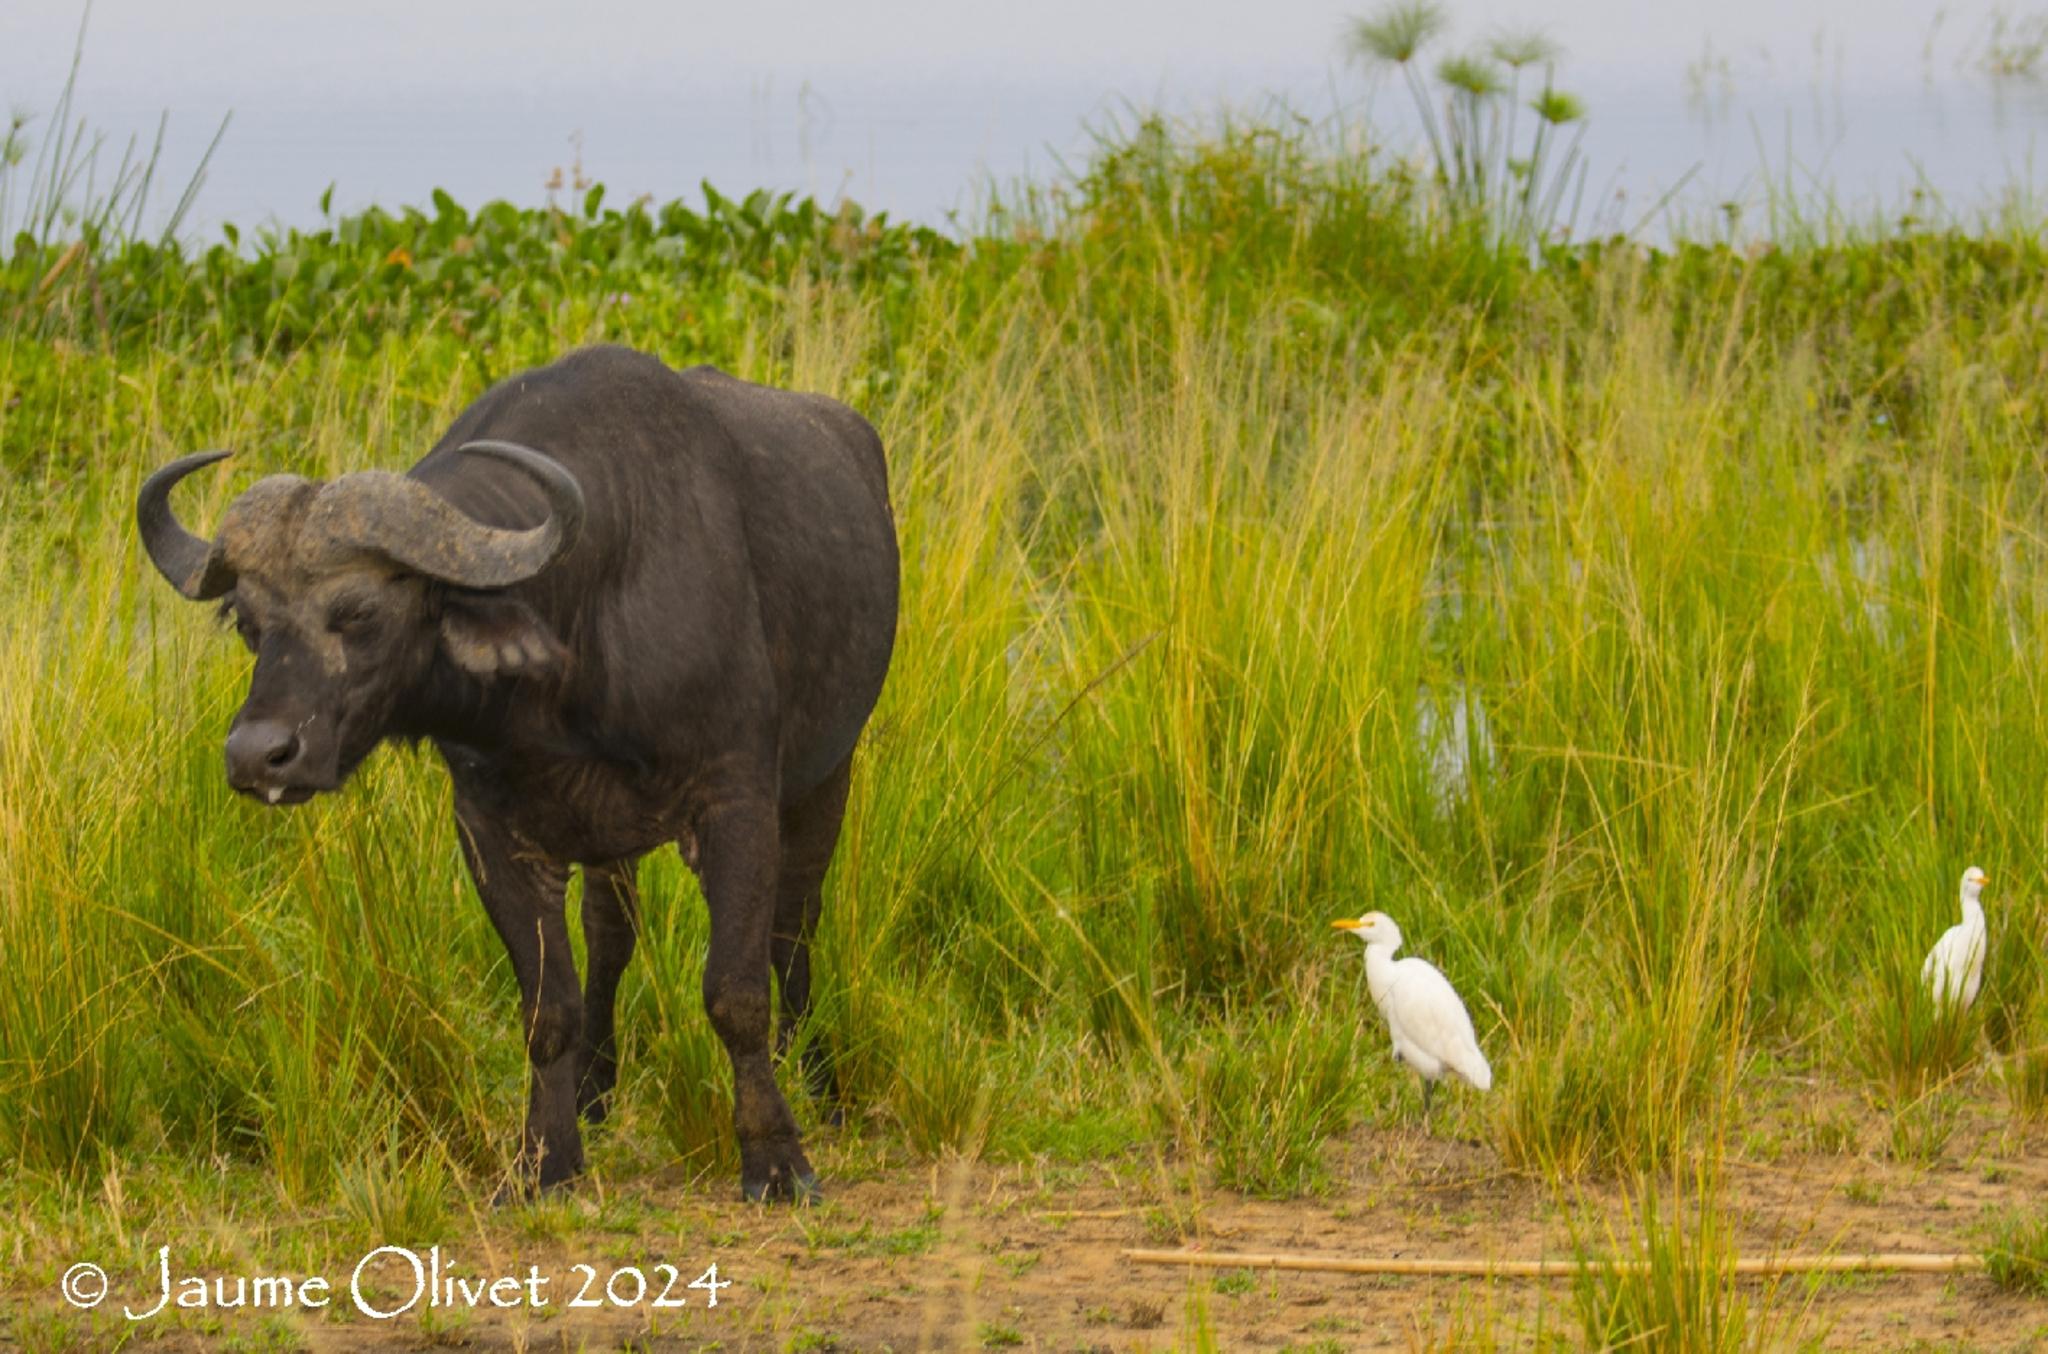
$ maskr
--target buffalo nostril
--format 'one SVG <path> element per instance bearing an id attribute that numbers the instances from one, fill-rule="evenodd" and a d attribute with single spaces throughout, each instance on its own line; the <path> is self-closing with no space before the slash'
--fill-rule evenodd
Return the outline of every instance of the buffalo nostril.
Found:
<path id="1" fill-rule="evenodd" d="M 239 724 L 231 729 L 225 746 L 230 781 L 236 788 L 248 790 L 261 785 L 274 785 L 304 753 L 304 746 L 293 725 L 277 720 L 258 719 Z"/>

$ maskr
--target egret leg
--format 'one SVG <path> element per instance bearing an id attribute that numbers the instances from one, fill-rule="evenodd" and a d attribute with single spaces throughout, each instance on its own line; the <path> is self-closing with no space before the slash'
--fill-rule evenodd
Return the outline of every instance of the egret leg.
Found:
<path id="1" fill-rule="evenodd" d="M 1434 1082 L 1426 1079 L 1422 1083 L 1423 1120 L 1426 1133 L 1428 1131 Z"/>

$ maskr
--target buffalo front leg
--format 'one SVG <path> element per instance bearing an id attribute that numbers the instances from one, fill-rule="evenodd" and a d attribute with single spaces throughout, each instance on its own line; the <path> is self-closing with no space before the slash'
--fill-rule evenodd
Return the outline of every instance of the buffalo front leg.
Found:
<path id="1" fill-rule="evenodd" d="M 816 1178 L 804 1154 L 794 1118 L 774 1079 L 770 1055 L 770 948 L 779 861 L 777 809 L 764 798 L 730 801 L 705 813 L 697 826 L 701 882 L 709 910 L 711 935 L 702 984 L 706 1011 L 731 1060 L 734 1075 L 735 1129 L 741 1156 L 743 1196 L 750 1201 L 777 1199 L 807 1200 L 817 1194 Z"/>
<path id="2" fill-rule="evenodd" d="M 576 1099 L 584 1008 L 563 912 L 568 869 L 524 844 L 489 815 L 457 801 L 457 819 L 465 857 L 489 918 L 504 944 L 519 988 L 530 1075 L 528 1107 L 512 1192 L 522 1195 L 564 1183 L 581 1172 L 584 1165 Z"/>
<path id="3" fill-rule="evenodd" d="M 583 1029 L 576 1104 L 583 1118 L 593 1124 L 604 1121 L 618 1072 L 614 1011 L 619 980 L 631 961 L 637 939 L 638 911 L 635 861 L 621 861 L 603 867 L 586 869 L 582 914 L 587 953 Z"/>
<path id="4" fill-rule="evenodd" d="M 822 907 L 822 884 L 836 848 L 846 807 L 851 765 L 850 755 L 817 789 L 781 813 L 780 867 L 770 956 L 780 989 L 776 1041 L 778 1055 L 787 1052 L 810 1008 L 812 978 L 810 944 Z M 822 1039 L 813 1034 L 801 1052 L 805 1085 L 815 1099 L 828 1106 L 835 1122 L 839 1119 L 837 1086 L 831 1056 Z"/>

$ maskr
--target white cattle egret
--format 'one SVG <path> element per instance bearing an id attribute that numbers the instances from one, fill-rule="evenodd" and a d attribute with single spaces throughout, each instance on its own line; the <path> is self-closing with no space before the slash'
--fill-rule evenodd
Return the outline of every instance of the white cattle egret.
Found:
<path id="1" fill-rule="evenodd" d="M 1367 985 L 1373 1000 L 1388 1024 L 1395 1059 L 1408 1065 L 1422 1078 L 1424 1118 L 1426 1123 L 1434 1083 L 1448 1070 L 1482 1092 L 1491 1087 L 1491 1069 L 1477 1043 L 1472 1021 L 1457 992 L 1439 970 L 1421 958 L 1394 959 L 1403 942 L 1399 927 L 1384 913 L 1371 912 L 1355 920 L 1336 920 L 1331 926 L 1357 935 L 1365 944 Z"/>
<path id="2" fill-rule="evenodd" d="M 1948 929 L 1925 958 L 1921 974 L 1923 985 L 1928 987 L 1938 1006 L 1958 1001 L 1963 1009 L 1971 1007 L 1980 989 L 1988 941 L 1986 920 L 1981 903 L 1981 892 L 1989 880 L 1980 868 L 1972 866 L 1963 874 L 1960 891 L 1962 922 Z"/>

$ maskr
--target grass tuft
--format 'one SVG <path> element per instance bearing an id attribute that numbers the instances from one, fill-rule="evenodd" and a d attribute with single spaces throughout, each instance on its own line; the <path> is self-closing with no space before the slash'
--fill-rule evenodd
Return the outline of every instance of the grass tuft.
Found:
<path id="1" fill-rule="evenodd" d="M 1289 1198 L 1318 1189 L 1329 1181 L 1322 1157 L 1325 1144 L 1349 1125 L 1358 1105 L 1357 1061 L 1369 1054 L 1350 1015 L 1331 1019 L 1311 1008 L 1242 1017 L 1204 1033 L 1192 1058 L 1192 1141 L 1185 1146 L 1210 1156 L 1220 1186 L 1260 1197 Z"/>
<path id="2" fill-rule="evenodd" d="M 2035 1208 L 2030 1210 L 2009 1210 L 1999 1213 L 1991 1220 L 1985 1254 L 1987 1271 L 1994 1283 L 2008 1290 L 2036 1297 L 2048 1296 L 2048 1210 Z"/>

